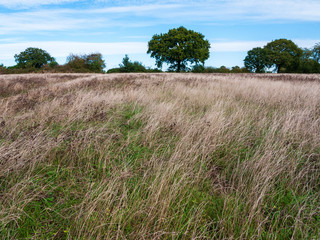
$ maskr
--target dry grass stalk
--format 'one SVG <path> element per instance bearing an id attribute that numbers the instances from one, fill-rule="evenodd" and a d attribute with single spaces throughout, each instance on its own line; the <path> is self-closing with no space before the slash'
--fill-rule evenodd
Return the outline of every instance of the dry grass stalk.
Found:
<path id="1" fill-rule="evenodd" d="M 33 239 L 193 239 L 298 239 L 315 239 L 319 236 L 320 220 L 319 215 L 320 143 L 320 75 L 262 75 L 247 74 L 235 75 L 213 74 L 120 74 L 100 75 L 80 74 L 0 75 L 0 237 L 8 239 L 22 238 Z"/>

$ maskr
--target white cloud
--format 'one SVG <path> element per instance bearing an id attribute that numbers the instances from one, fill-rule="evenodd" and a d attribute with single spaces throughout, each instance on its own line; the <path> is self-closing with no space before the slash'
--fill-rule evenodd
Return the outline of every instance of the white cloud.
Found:
<path id="1" fill-rule="evenodd" d="M 8 34 L 13 33 L 19 33 L 30 32 L 34 33 L 42 31 L 48 32 L 51 31 L 61 31 L 83 29 L 88 28 L 92 28 L 92 26 L 100 26 L 104 21 L 96 17 L 95 18 L 85 17 L 76 17 L 77 14 L 73 15 L 73 10 L 41 10 L 39 11 L 31 11 L 11 13 L 8 14 L 4 13 L 0 13 L 0 35 Z"/>
<path id="2" fill-rule="evenodd" d="M 62 31 L 82 29 L 105 29 L 109 27 L 139 27 L 154 26 L 162 24 L 174 24 L 178 25 L 193 24 L 221 24 L 225 22 L 236 23 L 269 23 L 273 21 L 320 21 L 320 1 L 312 0 L 267 0 L 263 1 L 251 0 L 206 0 L 198 2 L 188 0 L 184 1 L 162 1 L 161 4 L 157 1 L 152 0 L 146 1 L 117 1 L 117 7 L 109 3 L 115 1 L 108 1 L 98 8 L 94 3 L 89 9 L 74 9 L 66 8 L 62 5 L 54 9 L 44 9 L 17 11 L 9 13 L 2 12 L 0 15 L 0 35 L 24 32 L 39 32 L 43 31 L 47 32 Z M 18 0 L 0 0 L 0 5 L 7 6 L 35 6 L 38 4 L 54 4 L 79 1 L 77 0 L 30 0 L 26 1 Z M 78 0 L 82 3 L 86 2 Z"/>
<path id="3" fill-rule="evenodd" d="M 166 11 L 164 16 L 179 19 L 181 18 L 196 21 L 209 21 L 213 22 L 220 21 L 233 21 L 238 20 L 247 22 L 258 21 L 271 21 L 275 20 L 300 21 L 320 21 L 320 1 L 316 0 L 266 0 L 262 1 L 256 0 L 216 0 L 218 1 L 210 0 L 205 0 L 195 4 L 191 1 L 186 1 L 182 10 L 175 13 Z"/>
<path id="4" fill-rule="evenodd" d="M 183 7 L 183 5 L 173 4 L 153 4 L 151 5 L 147 4 L 149 5 L 131 6 L 112 7 L 108 7 L 91 10 L 86 11 L 84 12 L 91 13 L 128 13 L 132 14 L 151 15 L 149 11 L 154 11 L 158 12 L 162 10 L 166 10 L 171 9 L 169 10 L 175 9 L 181 7 Z"/>
<path id="5" fill-rule="evenodd" d="M 239 52 L 248 51 L 253 48 L 258 47 L 262 47 L 267 44 L 267 41 L 237 41 L 233 42 L 223 42 L 211 43 L 211 51 L 214 52 Z"/>
<path id="6" fill-rule="evenodd" d="M 179 20 L 182 18 L 185 20 L 199 21 L 206 20 L 212 21 L 219 20 L 247 20 L 259 21 L 274 20 L 295 20 L 316 21 L 320 21 L 320 0 L 254 0 L 204 0 L 200 1 L 190 0 L 162 0 L 160 5 L 158 0 L 119 0 L 115 3 L 126 7 L 118 7 L 103 9 L 100 11 L 107 11 L 117 12 L 132 8 L 132 12 L 136 6 L 137 10 L 141 10 L 141 14 L 145 15 L 156 16 L 163 19 L 168 18 Z M 161 11 L 161 7 L 158 11 L 153 12 L 151 8 L 144 11 L 145 6 L 153 6 L 151 5 L 166 6 L 176 6 L 180 7 L 179 11 L 172 11 L 168 8 L 169 11 Z M 113 1 L 103 0 L 98 1 L 108 4 Z"/>
<path id="7" fill-rule="evenodd" d="M 27 8 L 35 6 L 44 5 L 57 4 L 61 4 L 65 3 L 76 2 L 80 0 L 0 0 L 0 5 L 4 6 L 8 8 Z"/>
<path id="8" fill-rule="evenodd" d="M 109 43 L 111 42 L 103 43 L 75 42 L 69 41 L 51 41 L 39 42 L 33 41 L 35 42 L 26 42 L 6 44 L 0 44 L 0 55 L 5 59 L 13 58 L 14 54 L 19 53 L 29 47 L 34 47 L 41 48 L 45 50 L 55 57 L 66 57 L 71 53 L 80 54 L 96 52 L 100 52 L 104 55 L 135 54 L 145 54 L 147 51 L 147 42 L 117 42 Z M 264 47 L 269 41 L 231 41 L 229 42 L 211 42 L 211 52 L 244 52 L 256 47 Z M 320 40 L 302 40 L 297 39 L 293 40 L 299 47 L 310 48 L 320 41 Z"/>
<path id="9" fill-rule="evenodd" d="M 129 54 L 135 54 L 146 53 L 147 49 L 147 42 L 127 42 L 105 43 L 99 43 L 77 42 L 47 41 L 49 42 L 28 42 L 20 43 L 4 44 L 0 44 L 0 54 L 3 59 L 13 59 L 14 54 L 19 53 L 29 47 L 35 47 L 40 48 L 45 50 L 49 53 L 54 57 L 67 57 L 70 53 L 81 54 L 97 52 L 101 53 L 104 55 Z"/>
<path id="10" fill-rule="evenodd" d="M 205 0 L 201 1 L 187 0 L 162 0 L 161 2 L 154 0 L 119 0 L 115 1 L 107 0 L 95 0 L 91 1 L 79 0 L 0 0 L 0 5 L 12 8 L 26 8 L 43 5 L 56 4 L 60 4 L 60 9 L 64 9 L 69 13 L 77 15 L 78 18 L 95 18 L 97 14 L 99 17 L 106 13 L 110 14 L 110 18 L 119 17 L 119 14 L 127 14 L 127 16 L 147 16 L 154 20 L 147 19 L 153 21 L 159 18 L 163 23 L 188 22 L 186 23 L 204 21 L 208 22 L 241 20 L 242 21 L 264 21 L 279 20 L 302 21 L 320 21 L 320 0 L 266 0 L 262 1 L 256 0 Z M 62 4 L 71 2 L 78 2 L 87 6 L 87 9 L 68 9 Z M 58 10 L 52 10 L 53 13 Z"/>
<path id="11" fill-rule="evenodd" d="M 271 40 L 269 41 L 240 41 L 220 42 L 211 42 L 211 52 L 245 52 L 251 50 L 252 48 L 259 47 L 264 47 L 268 42 L 273 41 Z M 302 48 L 312 48 L 316 43 L 320 42 L 320 40 L 311 40 L 293 39 L 292 41 Z"/>

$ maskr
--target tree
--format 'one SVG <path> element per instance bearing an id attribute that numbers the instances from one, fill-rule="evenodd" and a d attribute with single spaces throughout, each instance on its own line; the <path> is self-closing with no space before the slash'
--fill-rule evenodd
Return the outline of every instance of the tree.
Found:
<path id="1" fill-rule="evenodd" d="M 240 68 L 239 66 L 234 66 L 232 67 L 230 72 L 233 73 L 248 73 L 249 72 L 247 68 L 245 67 Z"/>
<path id="2" fill-rule="evenodd" d="M 220 68 L 216 68 L 214 72 L 219 73 L 230 73 L 230 69 L 223 65 L 223 66 L 218 67 Z"/>
<path id="3" fill-rule="evenodd" d="M 84 55 L 80 55 L 70 54 L 67 58 L 67 62 L 66 66 L 70 68 L 71 68 L 72 71 L 79 72 L 86 72 L 103 73 L 106 66 L 104 61 L 102 58 L 102 54 L 98 53 L 91 53 L 93 54 Z"/>
<path id="4" fill-rule="evenodd" d="M 102 58 L 102 54 L 98 53 L 91 53 L 93 54 L 85 55 L 85 63 L 92 72 L 99 73 L 103 73 L 106 66 L 105 62 Z"/>
<path id="5" fill-rule="evenodd" d="M 262 48 L 258 47 L 256 48 L 251 49 L 253 50 L 248 51 L 247 55 L 244 60 L 244 64 L 247 69 L 252 72 L 258 73 L 262 73 L 265 72 L 265 68 L 266 68 L 268 64 L 266 50 Z"/>
<path id="6" fill-rule="evenodd" d="M 48 53 L 44 50 L 37 48 L 30 48 L 32 47 L 28 48 L 24 51 L 19 54 L 14 55 L 15 60 L 18 68 L 38 68 L 38 69 L 49 63 L 55 62 L 55 59 Z"/>
<path id="7" fill-rule="evenodd" d="M 208 40 L 204 40 L 204 35 L 201 34 L 192 30 L 188 30 L 183 27 L 176 28 L 169 30 L 168 33 L 158 35 L 156 33 L 148 43 L 148 49 L 147 53 L 156 59 L 156 65 L 161 68 L 163 63 L 167 63 L 170 65 L 169 70 L 173 70 L 178 72 L 188 70 L 188 63 L 193 64 L 193 63 L 197 64 L 201 63 L 204 64 L 205 60 L 209 59 L 209 52 L 210 44 Z"/>
<path id="8" fill-rule="evenodd" d="M 316 62 L 316 55 L 314 50 L 315 48 L 312 49 L 304 48 L 303 51 L 300 61 L 299 71 L 297 72 L 304 73 L 319 73 L 320 71 L 320 64 L 317 60 Z"/>
<path id="9" fill-rule="evenodd" d="M 320 63 L 320 43 L 318 43 L 313 47 L 312 51 L 312 55 L 313 59 L 319 63 Z"/>
<path id="10" fill-rule="evenodd" d="M 6 69 L 6 67 L 2 64 L 0 64 L 0 74 L 1 74 L 5 73 Z"/>
<path id="11" fill-rule="evenodd" d="M 267 52 L 268 61 L 269 67 L 275 66 L 277 73 L 282 72 L 280 71 L 289 72 L 295 72 L 299 66 L 299 64 L 300 58 L 302 54 L 302 50 L 293 42 L 291 40 L 283 39 L 279 39 L 273 41 L 269 43 L 264 47 Z"/>
<path id="12" fill-rule="evenodd" d="M 147 70 L 141 63 L 137 61 L 131 62 L 128 56 L 129 55 L 125 55 L 125 56 L 122 61 L 122 64 L 119 64 L 120 69 L 119 70 L 124 73 L 127 72 L 146 72 Z"/>
<path id="13" fill-rule="evenodd" d="M 194 73 L 203 73 L 205 71 L 205 67 L 203 65 L 199 64 L 196 64 L 193 66 L 191 71 Z"/>

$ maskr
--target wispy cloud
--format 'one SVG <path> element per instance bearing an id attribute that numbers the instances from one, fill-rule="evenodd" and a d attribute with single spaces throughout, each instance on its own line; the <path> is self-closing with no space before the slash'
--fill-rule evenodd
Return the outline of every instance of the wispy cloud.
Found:
<path id="1" fill-rule="evenodd" d="M 124 17 L 136 17 L 135 21 L 139 23 L 138 17 L 148 17 L 149 25 L 153 23 L 199 23 L 213 23 L 223 21 L 241 21 L 248 22 L 281 20 L 284 21 L 320 21 L 320 1 L 316 0 L 266 0 L 262 1 L 250 0 L 211 0 L 195 1 L 191 0 L 161 1 L 150 0 L 138 1 L 98 1 L 62 0 L 30 0 L 26 1 L 20 0 L 0 0 L 0 5 L 14 8 L 15 6 L 28 7 L 52 4 L 62 4 L 57 8 L 50 10 L 43 10 L 47 13 L 47 17 L 59 14 L 61 18 L 66 15 L 70 18 L 81 20 L 99 18 L 106 18 L 115 21 L 120 17 L 124 23 Z M 87 3 L 86 7 L 78 9 L 71 9 L 63 4 L 72 2 Z M 41 10 L 30 13 L 37 13 L 41 15 Z M 94 3 L 100 2 L 100 4 L 87 4 Z M 130 23 L 131 19 L 125 23 Z M 10 20 L 5 22 L 10 24 Z"/>
<path id="2" fill-rule="evenodd" d="M 134 1 L 126 0 L 121 0 L 116 3 L 127 5 L 127 7 L 105 9 L 105 11 L 111 11 L 115 12 L 134 7 L 138 6 L 137 10 L 142 10 L 141 14 L 147 15 L 149 14 L 153 16 L 154 12 L 143 11 L 144 5 L 151 6 L 156 4 L 159 9 L 156 13 L 156 16 L 165 18 L 169 17 L 174 19 L 179 20 L 179 17 L 184 17 L 184 20 L 190 19 L 195 20 L 207 20 L 211 21 L 220 20 L 251 20 L 255 21 L 272 20 L 295 20 L 316 21 L 320 21 L 320 0 L 266 0 L 262 1 L 252 0 L 205 0 L 201 1 L 187 0 L 163 0 L 159 5 L 159 1 L 153 0 Z M 180 11 L 166 11 L 162 12 L 160 6 L 166 6 L 166 8 L 171 5 L 179 6 Z M 100 0 L 100 2 L 110 3 L 110 1 L 106 1 Z"/>
<path id="3" fill-rule="evenodd" d="M 13 58 L 14 54 L 19 53 L 29 47 L 36 47 L 44 49 L 55 57 L 65 57 L 71 53 L 86 53 L 99 52 L 105 55 L 134 54 L 144 54 L 147 50 L 147 42 L 116 42 L 112 43 L 108 42 L 104 43 L 77 42 L 73 41 L 46 41 L 42 42 L 35 41 L 31 42 L 24 42 L 7 44 L 0 44 L 0 55 L 5 59 Z M 241 52 L 248 51 L 255 47 L 264 47 L 269 41 L 229 41 L 227 42 L 211 42 L 212 47 L 211 52 Z M 320 39 L 316 40 L 301 40 L 297 39 L 293 40 L 299 47 L 310 48 L 320 41 Z"/>
<path id="4" fill-rule="evenodd" d="M 19 9 L 24 8 L 28 8 L 36 6 L 44 5 L 57 4 L 63 4 L 65 3 L 76 2 L 80 0 L 1 0 L 0 3 L 0 5 L 9 8 L 17 8 Z"/>
<path id="5" fill-rule="evenodd" d="M 48 52 L 55 57 L 65 57 L 72 53 L 81 53 L 79 54 L 98 52 L 102 53 L 104 55 L 129 54 L 135 54 L 146 53 L 147 49 L 147 42 L 127 42 L 105 43 L 74 42 L 54 41 L 47 41 L 45 42 L 29 42 L 6 44 L 0 44 L 0 54 L 4 59 L 8 59 L 13 58 L 14 54 L 16 54 L 24 50 L 29 47 L 35 47 L 44 49 Z"/>
<path id="6" fill-rule="evenodd" d="M 235 41 L 233 42 L 223 42 L 211 43 L 212 46 L 211 51 L 214 52 L 239 52 L 248 51 L 253 48 L 256 47 L 262 47 L 267 44 L 267 41 Z"/>
<path id="7" fill-rule="evenodd" d="M 126 13 L 144 15 L 152 15 L 151 13 L 155 11 L 160 12 L 164 10 L 171 10 L 183 7 L 185 6 L 181 4 L 160 4 L 156 3 L 158 4 L 152 4 L 133 6 L 110 7 L 106 7 L 102 8 L 83 11 L 81 12 L 92 13 Z"/>
<path id="8" fill-rule="evenodd" d="M 217 42 L 211 42 L 211 52 L 246 52 L 256 47 L 263 47 L 269 42 L 273 40 L 268 40 L 270 41 L 237 41 Z M 292 41 L 302 48 L 312 48 L 316 43 L 320 42 L 320 39 L 316 40 L 312 40 L 312 39 L 308 40 L 298 39 L 293 39 Z"/>
<path id="9" fill-rule="evenodd" d="M 286 37 L 298 38 L 301 40 L 293 40 L 301 47 L 311 47 L 320 40 L 302 40 L 308 38 L 313 39 L 320 38 L 320 34 L 310 28 L 320 23 L 320 0 L 205 0 L 201 1 L 189 0 L 164 0 L 160 1 L 154 0 L 59 0 L 0 0 L 0 58 L 12 59 L 13 55 L 31 46 L 43 48 L 56 57 L 65 57 L 70 53 L 85 53 L 99 51 L 105 55 L 116 54 L 146 54 L 147 43 L 152 34 L 164 32 L 170 27 L 183 25 L 201 32 L 208 38 L 220 37 L 225 39 L 212 41 L 212 52 L 245 52 L 255 47 L 262 47 L 269 41 L 268 36 L 281 38 Z M 237 41 L 234 39 L 250 39 L 261 40 L 259 41 Z M 299 23 L 298 31 L 292 28 L 294 23 Z M 241 35 L 240 30 L 244 29 L 248 36 Z M 236 29 L 235 33 L 230 32 L 229 26 Z M 89 43 L 89 42 L 109 41 L 109 43 Z M 302 26 L 306 26 L 307 30 L 301 33 Z M 271 30 L 269 23 L 273 23 Z M 220 35 L 215 35 L 217 30 Z M 263 29 L 264 25 L 269 27 Z M 289 25 L 289 29 L 284 28 Z"/>
<path id="10" fill-rule="evenodd" d="M 29 11 L 9 13 L 0 13 L 0 35 L 8 34 L 12 33 L 31 32 L 36 33 L 40 31 L 64 31 L 69 30 L 88 29 L 92 29 L 92 25 L 97 27 L 102 26 L 102 22 L 105 25 L 106 18 L 102 19 L 95 17 L 76 17 L 77 13 L 73 14 L 74 10 L 39 10 L 35 11 Z"/>
<path id="11" fill-rule="evenodd" d="M 81 29 L 99 30 L 114 27 L 140 27 L 153 26 L 161 22 L 162 17 L 157 17 L 159 12 L 177 9 L 179 5 L 154 5 L 115 7 L 109 7 L 90 9 L 71 9 L 67 8 L 31 10 L 23 11 L 18 11 L 0 14 L 0 35 L 8 34 L 12 33 L 31 32 L 35 33 L 39 32 L 66 31 L 68 30 L 73 31 Z M 148 22 L 143 18 L 148 17 Z"/>

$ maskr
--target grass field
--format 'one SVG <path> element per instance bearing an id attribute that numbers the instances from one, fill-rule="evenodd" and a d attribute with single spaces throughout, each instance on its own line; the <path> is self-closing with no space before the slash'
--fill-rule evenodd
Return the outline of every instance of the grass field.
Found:
<path id="1" fill-rule="evenodd" d="M 320 75 L 242 74 L 111 74 L 105 75 L 71 74 L 31 75 L 0 75 L 0 239 L 320 239 Z"/>

